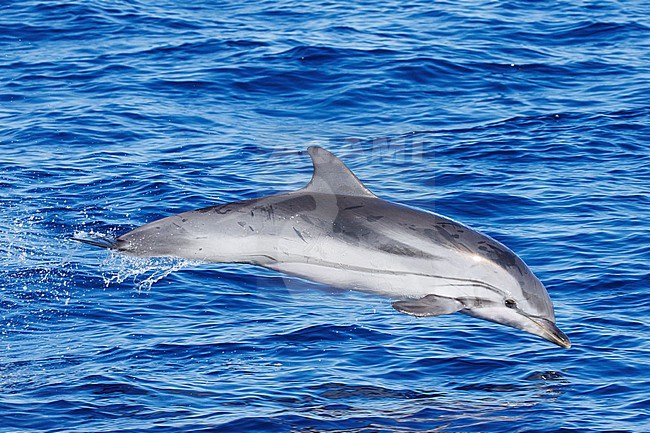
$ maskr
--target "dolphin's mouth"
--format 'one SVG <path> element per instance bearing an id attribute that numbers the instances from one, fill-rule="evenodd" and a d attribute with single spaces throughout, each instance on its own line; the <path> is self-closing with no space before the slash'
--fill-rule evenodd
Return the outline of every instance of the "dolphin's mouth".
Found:
<path id="1" fill-rule="evenodd" d="M 539 327 L 540 332 L 537 335 L 559 346 L 567 349 L 571 347 L 571 343 L 568 337 L 552 322 L 546 319 L 537 317 L 529 317 L 532 322 Z"/>

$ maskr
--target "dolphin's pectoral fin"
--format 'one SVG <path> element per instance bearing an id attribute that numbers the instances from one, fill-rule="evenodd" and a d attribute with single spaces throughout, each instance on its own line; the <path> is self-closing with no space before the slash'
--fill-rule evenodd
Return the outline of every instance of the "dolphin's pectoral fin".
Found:
<path id="1" fill-rule="evenodd" d="M 397 301 L 392 303 L 393 308 L 402 313 L 420 317 L 450 314 L 464 309 L 464 305 L 460 302 L 454 299 L 432 295 L 428 295 L 422 298 Z"/>

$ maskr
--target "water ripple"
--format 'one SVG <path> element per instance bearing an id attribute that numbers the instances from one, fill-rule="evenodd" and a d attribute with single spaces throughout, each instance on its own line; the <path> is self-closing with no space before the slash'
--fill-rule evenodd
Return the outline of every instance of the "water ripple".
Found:
<path id="1" fill-rule="evenodd" d="M 0 331 L 0 425 L 11 431 L 262 431 L 266 432 L 603 431 L 647 432 L 648 355 L 650 178 L 647 7 L 644 2 L 606 3 L 563 2 L 551 5 L 524 1 L 431 3 L 246 3 L 176 2 L 116 4 L 98 1 L 55 3 L 26 0 L 2 7 L 0 79 Z M 575 346 L 563 352 L 521 332 L 460 315 L 419 319 L 397 314 L 386 299 L 335 290 L 253 267 L 128 258 L 69 241 L 75 233 L 114 236 L 171 213 L 299 188 L 308 182 L 312 170 L 305 149 L 314 143 L 334 150 L 379 197 L 454 217 L 503 241 L 526 260 L 550 291 L 560 328 L 566 329 Z"/>

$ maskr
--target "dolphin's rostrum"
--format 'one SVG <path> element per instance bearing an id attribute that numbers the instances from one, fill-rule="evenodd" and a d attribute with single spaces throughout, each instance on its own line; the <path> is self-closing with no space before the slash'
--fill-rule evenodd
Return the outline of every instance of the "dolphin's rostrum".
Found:
<path id="1" fill-rule="evenodd" d="M 521 259 L 501 243 L 448 218 L 385 201 L 372 194 L 339 159 L 323 148 L 310 147 L 308 151 L 313 161 L 314 173 L 308 185 L 298 191 L 219 205 L 175 215 L 149 223 L 119 237 L 113 241 L 78 239 L 94 245 L 141 257 L 167 256 L 212 262 L 250 263 L 336 287 L 373 293 L 396 299 L 392 305 L 397 311 L 416 316 L 434 316 L 458 312 L 520 329 L 566 348 L 570 347 L 570 340 L 555 324 L 553 305 L 545 288 Z"/>

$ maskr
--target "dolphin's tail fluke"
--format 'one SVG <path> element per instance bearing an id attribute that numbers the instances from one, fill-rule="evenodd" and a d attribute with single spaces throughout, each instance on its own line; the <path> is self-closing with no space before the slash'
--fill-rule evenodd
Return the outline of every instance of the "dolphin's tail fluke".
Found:
<path id="1" fill-rule="evenodd" d="M 101 235 L 93 234 L 89 236 L 84 234 L 76 235 L 69 238 L 71 240 L 111 250 L 119 249 L 119 244 L 118 240 L 112 237 Z"/>

